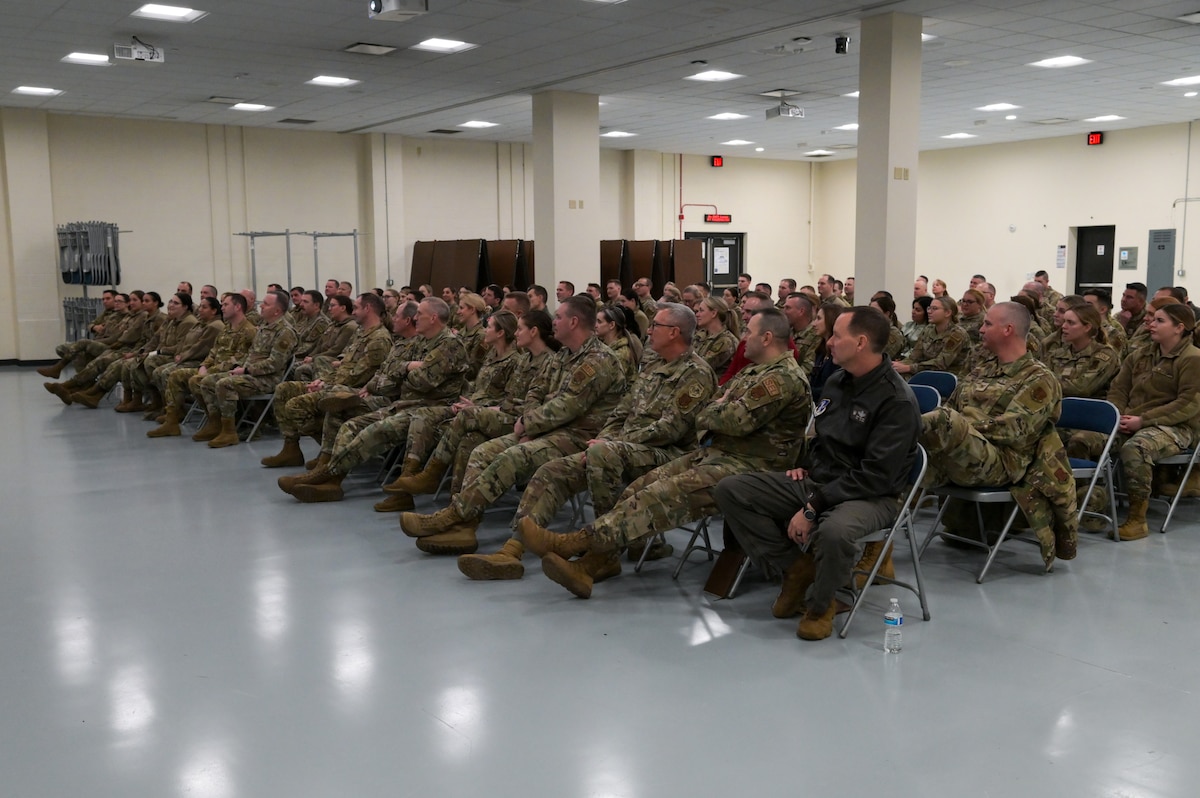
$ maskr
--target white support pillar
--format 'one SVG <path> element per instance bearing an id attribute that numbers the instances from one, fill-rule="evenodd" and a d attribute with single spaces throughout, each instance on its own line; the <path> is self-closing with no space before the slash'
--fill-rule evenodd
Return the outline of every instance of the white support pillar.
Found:
<path id="1" fill-rule="evenodd" d="M 533 95 L 534 226 L 536 247 L 536 279 L 552 293 L 558 280 L 570 280 L 579 292 L 599 278 L 599 101 L 596 95 L 551 91 Z"/>
<path id="2" fill-rule="evenodd" d="M 905 308 L 911 299 L 911 289 L 916 270 L 917 187 L 919 142 L 922 18 L 907 14 L 886 14 L 864 19 L 861 26 L 859 95 L 859 112 L 855 252 L 856 296 L 865 299 L 877 290 L 886 289 L 896 297 L 898 307 Z"/>

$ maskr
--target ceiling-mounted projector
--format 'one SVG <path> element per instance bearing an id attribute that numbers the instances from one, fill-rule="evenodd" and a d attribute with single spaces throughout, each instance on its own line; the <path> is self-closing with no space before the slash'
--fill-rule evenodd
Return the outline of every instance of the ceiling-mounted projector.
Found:
<path id="1" fill-rule="evenodd" d="M 778 118 L 785 118 L 800 119 L 805 117 L 803 108 L 781 101 L 779 106 L 766 109 L 765 115 L 767 120 Z"/>
<path id="2" fill-rule="evenodd" d="M 369 18 L 378 20 L 403 22 L 424 14 L 428 12 L 428 0 L 369 0 Z"/>

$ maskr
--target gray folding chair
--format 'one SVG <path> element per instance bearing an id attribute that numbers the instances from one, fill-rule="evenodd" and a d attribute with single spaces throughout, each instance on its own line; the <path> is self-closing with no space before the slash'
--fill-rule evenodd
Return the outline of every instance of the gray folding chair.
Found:
<path id="1" fill-rule="evenodd" d="M 1116 507 L 1116 494 L 1112 456 L 1112 450 L 1118 431 L 1120 414 L 1116 406 L 1106 400 L 1074 397 L 1063 397 L 1061 414 L 1056 426 L 1059 430 L 1076 430 L 1094 432 L 1106 435 L 1105 445 L 1097 460 L 1069 458 L 1075 480 L 1090 479 L 1087 490 L 1079 505 L 1077 520 L 1082 520 L 1085 515 L 1102 518 L 1109 522 L 1111 539 L 1119 541 Z M 1087 505 L 1096 488 L 1102 484 L 1107 491 L 1109 498 L 1109 515 L 1087 511 Z"/>
<path id="2" fill-rule="evenodd" d="M 1200 452 L 1200 447 L 1194 447 L 1182 453 L 1156 461 L 1155 466 L 1166 465 L 1184 465 L 1185 469 L 1179 480 L 1178 487 L 1174 495 L 1170 500 L 1167 514 L 1160 529 L 1160 533 L 1165 533 L 1184 490 L 1185 485 L 1197 462 L 1197 456 Z M 1168 502 L 1167 499 L 1159 497 L 1152 497 L 1152 501 Z"/>
<path id="3" fill-rule="evenodd" d="M 863 542 L 883 542 L 882 551 L 869 572 L 855 570 L 854 575 L 865 574 L 866 580 L 862 588 L 855 590 L 851 579 L 851 590 L 854 594 L 854 600 L 849 613 L 839 632 L 840 638 L 845 638 L 849 627 L 870 588 L 877 578 L 888 584 L 904 588 L 916 594 L 919 600 L 924 622 L 931 619 L 920 564 L 919 557 L 912 519 L 921 491 L 921 484 L 927 467 L 928 457 L 922 446 L 918 445 L 917 455 L 909 475 L 909 489 L 894 522 L 890 527 L 863 538 Z M 905 532 L 915 573 L 915 585 L 897 579 L 879 576 L 878 572 L 888 553 L 894 549 L 896 536 L 901 530 Z"/>

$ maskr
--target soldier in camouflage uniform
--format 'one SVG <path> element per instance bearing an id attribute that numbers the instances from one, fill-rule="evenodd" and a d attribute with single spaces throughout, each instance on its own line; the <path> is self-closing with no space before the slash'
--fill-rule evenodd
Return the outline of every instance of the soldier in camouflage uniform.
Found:
<path id="1" fill-rule="evenodd" d="M 150 309 L 157 313 L 157 304 L 150 298 L 143 304 L 144 291 L 130 292 L 127 307 L 127 315 L 116 339 L 105 343 L 105 349 L 82 366 L 73 377 L 55 386 L 47 385 L 47 389 L 60 397 L 66 405 L 75 402 L 94 410 L 109 388 L 116 384 L 120 372 L 115 372 L 114 378 L 105 389 L 96 383 L 106 370 L 128 353 L 135 353 L 142 347 L 152 334 L 150 322 Z"/>
<path id="2" fill-rule="evenodd" d="M 404 442 L 408 434 L 409 409 L 450 403 L 466 389 L 466 353 L 461 343 L 448 328 L 449 308 L 440 298 L 432 297 L 421 301 L 417 318 L 417 332 L 426 344 L 422 359 L 407 362 L 399 399 L 381 410 L 357 416 L 341 424 L 334 438 L 328 462 L 299 477 L 280 477 L 279 487 L 303 502 L 339 501 L 345 496 L 340 485 L 350 470 L 372 457 Z"/>
<path id="3" fill-rule="evenodd" d="M 476 551 L 475 530 L 485 509 L 510 488 L 531 476 L 540 466 L 554 458 L 583 451 L 620 400 L 626 386 L 621 363 L 611 351 L 594 336 L 596 305 L 583 297 L 570 297 L 557 307 L 554 324 L 555 336 L 564 346 L 559 353 L 561 367 L 542 406 L 527 410 L 513 425 L 513 433 L 474 448 L 461 491 L 455 494 L 448 508 L 432 515 L 401 513 L 400 524 L 406 534 L 418 538 L 418 548 L 434 554 L 462 554 Z"/>
<path id="4" fill-rule="evenodd" d="M 228 294 L 221 300 L 225 328 L 217 338 L 205 359 L 197 368 L 176 368 L 169 376 L 164 394 L 166 409 L 166 418 L 160 426 L 146 433 L 151 438 L 181 435 L 180 424 L 183 417 L 183 405 L 189 394 L 198 402 L 202 401 L 199 392 L 199 381 L 210 374 L 226 374 L 239 363 L 250 349 L 257 331 L 245 316 L 247 304 L 244 297 L 239 294 Z"/>
<path id="5" fill-rule="evenodd" d="M 1176 303 L 1155 310 L 1150 323 L 1151 345 L 1139 349 L 1126 359 L 1111 386 L 1107 398 L 1120 410 L 1119 435 L 1116 443 L 1129 494 L 1130 514 L 1118 532 L 1122 540 L 1140 539 L 1149 535 L 1145 517 L 1150 495 L 1153 462 L 1195 446 L 1200 434 L 1200 351 L 1191 343 L 1196 317 L 1186 305 Z M 1075 432 L 1068 443 L 1068 455 L 1093 459 L 1102 451 L 1104 436 L 1099 433 Z"/>
<path id="6" fill-rule="evenodd" d="M 104 310 L 89 326 L 89 332 L 93 337 L 60 344 L 56 348 L 56 353 L 59 358 L 58 363 L 36 369 L 37 373 L 51 379 L 58 379 L 63 369 L 74 360 L 77 370 L 86 364 L 89 360 L 106 351 L 108 343 L 116 340 L 128 317 L 127 306 L 129 295 L 106 289 L 102 299 Z"/>
<path id="7" fill-rule="evenodd" d="M 473 380 L 480 368 L 487 353 L 487 348 L 483 342 L 485 328 L 483 315 L 488 307 L 481 296 L 471 291 L 462 295 L 457 302 L 458 327 L 453 327 L 467 354 L 469 366 L 469 379 Z"/>
<path id="8" fill-rule="evenodd" d="M 301 359 L 294 370 L 294 375 L 297 380 L 308 382 L 316 378 L 321 371 L 336 368 L 335 363 L 352 340 L 358 328 L 353 316 L 353 301 L 350 297 L 338 295 L 328 298 L 328 317 L 331 322 L 309 355 Z"/>
<path id="9" fill-rule="evenodd" d="M 812 373 L 820 340 L 820 332 L 814 322 L 814 309 L 812 303 L 804 294 L 792 293 L 786 299 L 782 310 L 787 317 L 792 330 L 792 337 L 796 350 L 796 359 L 804 374 Z"/>
<path id="10" fill-rule="evenodd" d="M 316 351 L 332 322 L 322 311 L 323 297 L 317 290 L 301 291 L 293 308 L 289 311 L 288 316 L 297 335 L 297 342 L 295 356 L 300 363 Z"/>
<path id="11" fill-rule="evenodd" d="M 491 314 L 486 325 L 485 339 L 489 353 L 474 382 L 474 390 L 451 405 L 416 408 L 407 411 L 409 418 L 408 442 L 429 437 L 429 430 L 436 430 L 466 409 L 476 407 L 493 407 L 503 401 L 514 370 L 524 359 L 519 351 L 513 346 L 518 326 L 518 319 L 512 312 L 502 310 Z M 407 447 L 401 473 L 397 481 L 384 486 L 384 491 L 392 495 L 389 499 L 375 505 L 376 512 L 413 510 L 412 495 L 398 485 L 399 479 L 415 476 L 420 472 L 430 448 L 423 448 L 416 454 Z"/>
<path id="12" fill-rule="evenodd" d="M 601 430 L 583 452 L 549 461 L 536 470 L 523 495 L 512 525 L 517 533 L 494 555 L 462 555 L 458 568 L 471 579 L 515 579 L 523 576 L 521 528 L 525 522 L 543 528 L 570 496 L 589 488 L 595 513 L 600 516 L 615 507 L 619 486 L 673 460 L 695 446 L 695 415 L 707 405 L 716 387 L 716 374 L 691 348 L 696 315 L 682 304 L 663 304 L 656 312 L 655 322 L 650 329 L 650 343 L 659 357 L 642 371 Z"/>
<path id="13" fill-rule="evenodd" d="M 1062 312 L 1057 346 L 1048 347 L 1040 359 L 1059 379 L 1064 397 L 1100 398 L 1106 394 L 1109 384 L 1121 365 L 1119 355 L 1108 344 L 1099 314 L 1092 306 L 1082 301 Z M 1058 305 L 1063 305 L 1065 298 Z"/>
<path id="14" fill-rule="evenodd" d="M 262 459 L 261 464 L 267 467 L 301 466 L 306 462 L 298 442 L 303 434 L 315 435 L 320 431 L 324 414 L 319 407 L 321 401 L 334 393 L 355 392 L 369 381 L 392 349 L 392 337 L 389 325 L 382 323 L 381 316 L 385 311 L 383 300 L 373 293 L 359 295 L 354 307 L 355 318 L 358 328 L 354 338 L 343 353 L 339 367 L 309 382 L 291 381 L 280 383 L 275 390 L 275 414 L 284 442 L 280 453 Z M 315 302 L 306 296 L 308 303 Z"/>
<path id="15" fill-rule="evenodd" d="M 906 358 L 895 362 L 897 372 L 906 376 L 926 370 L 946 371 L 961 377 L 970 353 L 969 336 L 957 323 L 957 304 L 950 297 L 938 297 L 931 302 L 927 311 L 929 322 L 924 328 L 914 347 Z"/>
<path id="16" fill-rule="evenodd" d="M 146 409 L 142 401 L 144 389 L 148 386 L 148 372 L 173 360 L 188 333 L 199 322 L 192 312 L 193 302 L 190 293 L 177 293 L 168 302 L 168 312 L 166 320 L 136 356 L 126 356 L 103 374 L 99 382 L 106 390 L 111 387 L 108 380 L 119 380 L 123 385 L 123 401 L 114 409 L 118 412 L 137 412 Z M 116 374 L 109 373 L 115 366 Z"/>
<path id="17" fill-rule="evenodd" d="M 701 410 L 694 423 L 703 436 L 699 448 L 636 479 L 624 492 L 613 509 L 579 532 L 558 536 L 527 522 L 523 526 L 524 543 L 532 551 L 543 554 L 543 573 L 581 598 L 589 598 L 593 584 L 620 572 L 619 553 L 625 546 L 718 512 L 713 491 L 722 478 L 736 474 L 789 469 L 796 464 L 803 448 L 804 432 L 811 415 L 811 396 L 806 378 L 789 350 L 790 327 L 783 313 L 769 304 L 748 321 L 745 352 L 751 363 L 730 381 L 721 397 Z M 565 559 L 580 554 L 579 560 Z"/>
<path id="18" fill-rule="evenodd" d="M 970 347 L 976 347 L 980 342 L 980 329 L 985 316 L 985 299 L 982 293 L 975 289 L 968 289 L 963 295 L 959 303 L 960 314 L 959 319 L 959 326 L 967 333 Z"/>
<path id="19" fill-rule="evenodd" d="M 725 371 L 737 350 L 739 343 L 740 324 L 735 309 L 731 309 L 722 299 L 710 296 L 703 299 L 696 305 L 697 328 L 693 341 L 693 350 L 719 375 Z"/>
<path id="20" fill-rule="evenodd" d="M 265 295 L 261 308 L 262 321 L 244 361 L 225 375 L 216 373 L 200 379 L 199 393 L 208 411 L 205 427 L 192 439 L 206 440 L 210 448 L 223 448 L 238 445 L 240 441 L 236 429 L 237 404 L 240 399 L 272 392 L 285 375 L 292 358 L 297 334 L 285 318 L 290 299 L 286 292 L 272 291 Z M 205 437 L 210 430 L 216 433 L 210 437 Z"/>
<path id="21" fill-rule="evenodd" d="M 510 432 L 515 422 L 525 411 L 537 409 L 556 382 L 561 363 L 556 353 L 561 345 L 553 336 L 551 316 L 545 311 L 531 311 L 518 321 L 516 342 L 522 351 L 504 390 L 504 395 L 497 405 L 465 407 L 457 413 L 449 424 L 438 427 L 423 423 L 421 416 L 413 416 L 406 448 L 407 456 L 417 463 L 428 459 L 424 470 L 414 476 L 403 476 L 385 489 L 389 492 L 411 494 L 434 493 L 446 471 L 453 466 L 452 494 L 460 491 L 470 455 L 476 446 Z"/>
<path id="22" fill-rule="evenodd" d="M 982 329 L 982 345 L 995 356 L 983 359 L 969 375 L 961 381 L 945 405 L 923 415 L 921 442 L 930 456 L 925 485 L 933 486 L 951 483 L 966 487 L 1011 485 L 1023 481 L 1043 437 L 1056 436 L 1054 425 L 1060 415 L 1062 390 L 1057 378 L 1027 351 L 1026 338 L 1031 319 L 1027 310 L 1016 302 L 996 303 L 987 313 Z M 1042 554 L 1048 569 L 1055 556 L 1053 520 L 1046 509 L 1026 519 L 1042 543 Z M 1074 496 L 1074 484 L 1069 467 L 1055 476 L 1063 481 L 1060 488 Z M 956 516 L 946 524 L 966 524 Z"/>
<path id="23" fill-rule="evenodd" d="M 221 317 L 220 304 L 215 298 L 206 297 L 201 299 L 196 311 L 198 322 L 185 335 L 179 345 L 179 351 L 175 356 L 146 375 L 144 384 L 143 375 L 149 369 L 142 369 L 133 375 L 134 389 L 152 393 L 151 409 L 145 419 L 152 420 L 157 419 L 163 406 L 170 375 L 179 368 L 189 369 L 198 367 L 208 355 L 220 334 L 226 329 Z"/>

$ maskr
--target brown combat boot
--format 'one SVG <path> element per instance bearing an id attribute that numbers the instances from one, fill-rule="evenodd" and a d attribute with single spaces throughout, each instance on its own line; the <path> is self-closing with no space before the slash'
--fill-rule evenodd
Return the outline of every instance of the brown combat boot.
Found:
<path id="1" fill-rule="evenodd" d="M 317 483 L 303 483 L 295 485 L 291 493 L 294 498 L 303 503 L 316 503 L 340 501 L 344 498 L 344 492 L 341 486 L 346 475 L 331 475 L 330 479 Z"/>
<path id="2" fill-rule="evenodd" d="M 105 389 L 96 383 L 83 390 L 73 393 L 70 398 L 74 402 L 90 409 L 97 409 L 100 401 L 102 401 L 106 393 Z"/>
<path id="3" fill-rule="evenodd" d="M 662 559 L 673 555 L 674 549 L 672 545 L 656 537 L 649 543 L 650 549 L 645 558 L 645 562 Z M 630 544 L 627 550 L 627 557 L 628 561 L 636 563 L 642 560 L 642 556 L 646 549 L 646 541 L 643 539 Z"/>
<path id="4" fill-rule="evenodd" d="M 418 538 L 415 544 L 418 549 L 429 554 L 457 556 L 474 553 L 478 547 L 476 533 L 479 523 L 478 519 L 456 524 L 446 531 L 438 534 Z"/>
<path id="5" fill-rule="evenodd" d="M 498 552 L 491 554 L 469 554 L 458 557 L 458 569 L 471 580 L 514 580 L 522 578 L 524 571 L 521 561 L 524 551 L 524 545 L 515 538 L 509 538 Z"/>
<path id="6" fill-rule="evenodd" d="M 1148 507 L 1148 498 L 1130 498 L 1130 510 L 1126 521 L 1120 525 L 1118 533 L 1121 541 L 1128 541 L 1141 539 L 1148 536 L 1148 527 L 1146 521 L 1146 514 Z"/>
<path id="7" fill-rule="evenodd" d="M 862 590 L 866 582 L 866 578 L 880 556 L 884 544 L 880 542 L 871 542 L 864 545 L 863 555 L 855 566 L 855 571 L 863 571 L 864 573 L 854 575 L 854 584 L 856 589 Z M 890 547 L 876 577 L 886 577 L 894 580 L 895 574 L 891 548 Z M 884 584 L 877 579 L 873 584 Z"/>
<path id="8" fill-rule="evenodd" d="M 1200 469 L 1194 469 L 1184 484 L 1181 498 L 1193 498 L 1200 497 Z M 1179 492 L 1179 484 L 1176 482 L 1163 483 L 1157 490 L 1158 494 L 1172 499 Z"/>
<path id="9" fill-rule="evenodd" d="M 403 474 L 393 482 L 383 488 L 390 493 L 407 493 L 411 495 L 431 494 L 436 491 L 441 480 L 448 468 L 447 464 L 431 459 L 424 469 L 410 475 Z M 408 462 L 406 458 L 406 467 Z"/>
<path id="10" fill-rule="evenodd" d="M 323 465 L 327 465 L 331 458 L 330 454 L 323 452 L 319 452 L 318 457 L 305 461 L 304 466 L 307 471 L 311 471 L 316 469 Z"/>
<path id="11" fill-rule="evenodd" d="M 837 612 L 837 601 L 831 601 L 823 611 L 812 609 L 807 610 L 798 625 L 796 634 L 801 639 L 813 641 L 828 638 L 833 632 L 833 620 Z"/>
<path id="12" fill-rule="evenodd" d="M 802 552 L 797 560 L 784 572 L 780 592 L 772 607 L 772 615 L 777 618 L 789 618 L 806 611 L 805 602 L 805 594 L 815 579 L 815 561 L 811 553 Z"/>
<path id="13" fill-rule="evenodd" d="M 220 415 L 214 412 L 207 412 L 206 417 L 205 424 L 192 435 L 191 439 L 196 442 L 207 442 L 212 440 L 218 436 L 221 432 L 221 419 Z"/>
<path id="14" fill-rule="evenodd" d="M 419 514 L 412 512 L 405 512 L 400 515 L 400 525 L 405 534 L 411 537 L 425 537 L 449 531 L 453 527 L 463 523 L 467 520 L 461 516 L 453 504 L 448 507 L 433 514 Z"/>
<path id="15" fill-rule="evenodd" d="M 621 573 L 621 566 L 619 552 L 615 551 L 593 550 L 576 560 L 567 560 L 554 553 L 547 554 L 542 560 L 543 571 L 548 578 L 562 586 L 579 598 L 589 599 L 594 584 Z"/>
<path id="16" fill-rule="evenodd" d="M 147 393 L 149 400 L 143 408 L 147 415 L 147 420 L 154 418 L 163 412 L 164 407 L 163 398 L 159 391 L 152 387 L 147 389 Z"/>
<path id="17" fill-rule="evenodd" d="M 365 406 L 363 399 L 355 392 L 337 392 L 318 401 L 318 410 L 327 413 L 335 413 L 359 409 Z"/>
<path id="18" fill-rule="evenodd" d="M 70 406 L 73 402 L 71 389 L 65 387 L 65 383 L 59 383 L 47 382 L 42 385 L 47 391 L 56 396 L 66 405 Z"/>
<path id="19" fill-rule="evenodd" d="M 240 441 L 236 428 L 236 420 L 232 418 L 221 418 L 220 433 L 207 443 L 210 448 L 222 448 L 239 445 Z"/>
<path id="20" fill-rule="evenodd" d="M 180 423 L 182 419 L 182 412 L 174 407 L 170 407 L 167 412 L 166 417 L 161 426 L 147 432 L 147 437 L 153 438 L 173 436 L 181 436 Z"/>
<path id="21" fill-rule="evenodd" d="M 262 458 L 260 464 L 268 468 L 291 467 L 302 466 L 305 462 L 304 457 L 297 438 L 285 438 L 280 452 L 275 455 Z"/>
<path id="22" fill-rule="evenodd" d="M 278 477 L 277 483 L 281 490 L 290 495 L 297 486 L 303 484 L 318 484 L 338 477 L 330 471 L 327 464 L 319 466 L 315 469 L 298 475 Z"/>
<path id="23" fill-rule="evenodd" d="M 415 510 L 415 504 L 412 497 L 406 494 L 396 494 L 374 504 L 373 508 L 375 512 L 385 513 L 390 512 L 407 512 Z"/>
<path id="24" fill-rule="evenodd" d="M 122 413 L 133 412 L 129 409 L 132 404 L 132 396 L 130 391 L 123 387 L 121 400 L 114 408 L 115 412 Z"/>
<path id="25" fill-rule="evenodd" d="M 396 480 L 382 486 L 383 492 L 391 494 L 401 494 L 412 495 L 397 484 L 401 481 L 416 475 L 421 472 L 421 464 L 417 459 L 406 457 L 403 462 L 401 471 Z"/>
<path id="26" fill-rule="evenodd" d="M 47 366 L 39 367 L 35 370 L 39 374 L 50 379 L 59 379 L 63 370 L 69 363 L 69 359 L 60 359 L 57 363 Z"/>
<path id="27" fill-rule="evenodd" d="M 536 524 L 531 517 L 525 516 L 517 523 L 517 531 L 525 547 L 535 556 L 544 557 L 548 554 L 553 553 L 564 559 L 582 555 L 587 551 L 592 540 L 591 535 L 583 531 L 561 534 L 552 532 Z"/>

